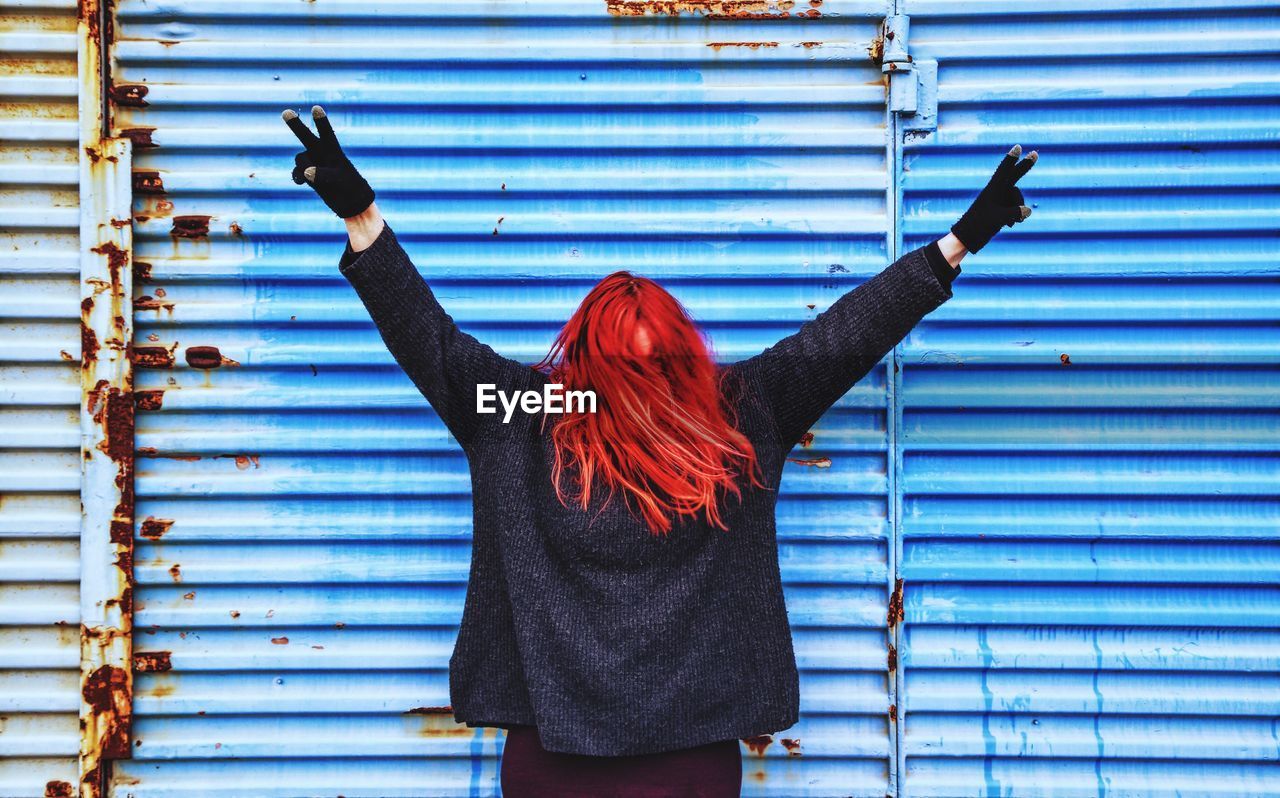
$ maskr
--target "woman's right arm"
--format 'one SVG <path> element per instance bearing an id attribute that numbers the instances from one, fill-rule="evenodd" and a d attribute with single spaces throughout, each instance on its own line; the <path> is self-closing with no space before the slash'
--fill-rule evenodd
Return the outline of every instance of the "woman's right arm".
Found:
<path id="1" fill-rule="evenodd" d="M 374 192 L 344 154 L 324 111 L 317 106 L 311 110 L 320 136 L 313 134 L 293 111 L 286 111 L 283 118 L 307 149 L 295 157 L 294 181 L 310 185 L 347 226 L 349 243 L 339 263 L 339 271 L 355 289 L 392 356 L 460 443 L 466 445 L 488 427 L 502 423 L 500 414 L 477 412 L 477 385 L 490 384 L 507 393 L 529 389 L 539 372 L 497 354 L 493 349 L 460 330 L 436 298 L 374 203 Z"/>
<path id="2" fill-rule="evenodd" d="M 506 392 L 529 390 L 536 373 L 528 366 L 502 356 L 472 336 L 462 331 L 445 311 L 387 224 L 383 221 L 375 205 L 363 214 L 346 219 L 350 241 L 338 268 L 358 294 L 392 356 L 459 442 L 466 445 L 487 427 L 502 423 L 501 415 L 477 413 L 477 385 L 490 384 Z"/>

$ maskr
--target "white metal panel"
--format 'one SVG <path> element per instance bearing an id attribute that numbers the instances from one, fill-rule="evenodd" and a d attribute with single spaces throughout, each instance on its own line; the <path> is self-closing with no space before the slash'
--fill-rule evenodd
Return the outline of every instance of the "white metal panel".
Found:
<path id="1" fill-rule="evenodd" d="M 77 16 L 75 2 L 0 2 L 0 209 L 0 554 L 0 796 L 72 795 L 77 779 L 79 680 L 79 384 L 80 336 L 78 234 Z"/>

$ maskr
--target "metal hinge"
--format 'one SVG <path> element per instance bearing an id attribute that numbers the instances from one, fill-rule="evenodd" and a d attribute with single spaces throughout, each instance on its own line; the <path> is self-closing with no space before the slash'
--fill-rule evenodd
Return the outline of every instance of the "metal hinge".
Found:
<path id="1" fill-rule="evenodd" d="M 909 53 L 909 17 L 905 15 L 891 15 L 884 20 L 882 31 L 883 52 L 881 66 L 888 79 L 889 110 L 899 116 L 903 131 L 921 133 L 937 130 L 937 62 L 933 60 L 915 60 Z"/>

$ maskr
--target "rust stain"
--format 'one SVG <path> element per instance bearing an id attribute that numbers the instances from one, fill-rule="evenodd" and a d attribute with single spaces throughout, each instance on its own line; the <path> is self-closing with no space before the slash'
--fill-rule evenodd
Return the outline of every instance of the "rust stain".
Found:
<path id="1" fill-rule="evenodd" d="M 799 756 L 803 753 L 800 749 L 800 742 L 798 739 L 788 738 L 783 738 L 779 741 L 787 750 L 790 756 Z"/>
<path id="2" fill-rule="evenodd" d="M 174 563 L 168 570 L 174 582 L 177 583 L 182 581 L 182 577 L 180 569 L 180 564 Z"/>
<path id="3" fill-rule="evenodd" d="M 171 347 L 151 346 L 137 346 L 132 349 L 132 361 L 134 366 L 140 368 L 165 369 L 172 369 L 175 364 L 175 354 L 177 343 Z"/>
<path id="4" fill-rule="evenodd" d="M 889 705 L 888 712 L 889 718 L 891 722 L 895 722 L 898 720 L 898 716 L 896 703 L 892 703 Z"/>
<path id="5" fill-rule="evenodd" d="M 132 175 L 132 181 L 134 192 L 138 194 L 153 195 L 164 195 L 166 191 L 160 174 L 156 171 L 135 171 Z"/>
<path id="6" fill-rule="evenodd" d="M 782 0 L 775 2 L 768 0 L 606 0 L 606 9 L 609 14 L 616 17 L 669 16 L 689 15 L 702 16 L 712 19 L 749 18 L 785 18 L 790 16 L 790 9 L 794 7 L 794 0 Z"/>
<path id="7" fill-rule="evenodd" d="M 891 674 L 896 671 L 898 662 L 898 656 L 896 647 L 891 642 L 888 646 L 888 653 L 887 660 L 888 670 Z"/>
<path id="8" fill-rule="evenodd" d="M 158 519 L 152 516 L 148 516 L 141 524 L 140 535 L 150 540 L 157 540 L 164 536 L 174 524 L 174 520 L 170 519 Z"/>
<path id="9" fill-rule="evenodd" d="M 134 305 L 135 310 L 145 311 L 150 310 L 158 311 L 163 310 L 168 311 L 171 315 L 175 308 L 174 302 L 163 302 L 149 295 L 142 295 L 135 300 Z"/>
<path id="10" fill-rule="evenodd" d="M 156 651 L 154 652 L 138 652 L 133 655 L 134 671 L 150 673 L 165 672 L 172 670 L 171 651 Z"/>
<path id="11" fill-rule="evenodd" d="M 768 734 L 762 734 L 740 739 L 745 743 L 752 752 L 759 756 L 764 756 L 766 750 L 773 740 L 772 735 Z"/>
<path id="12" fill-rule="evenodd" d="M 1066 353 L 1062 353 L 1059 358 L 1062 365 L 1071 365 L 1070 355 Z"/>
<path id="13" fill-rule="evenodd" d="M 99 348 L 96 332 L 82 318 L 81 327 L 81 368 L 87 370 L 96 361 Z M 82 304 L 82 312 L 87 314 L 92 306 L 92 298 L 86 298 Z"/>
<path id="14" fill-rule="evenodd" d="M 129 690 L 129 674 L 120 667 L 105 664 L 100 666 L 85 679 L 81 694 L 98 721 L 98 727 L 103 730 L 99 748 L 101 760 L 127 758 L 131 755 L 128 742 L 131 724 L 131 704 Z"/>
<path id="15" fill-rule="evenodd" d="M 194 600 L 196 593 L 195 591 L 193 591 L 183 594 L 184 600 Z"/>
<path id="16" fill-rule="evenodd" d="M 57 780 L 51 780 L 45 784 L 44 798 L 69 798 L 73 795 L 72 790 L 72 786 L 69 782 Z"/>
<path id="17" fill-rule="evenodd" d="M 230 617 L 235 618 L 241 617 L 240 616 L 240 612 L 237 610 L 233 610 L 229 611 L 229 613 Z"/>
<path id="18" fill-rule="evenodd" d="M 109 98 L 117 105 L 127 107 L 146 107 L 149 103 L 144 99 L 149 91 L 147 86 L 140 84 L 115 84 L 109 88 Z"/>
<path id="19" fill-rule="evenodd" d="M 239 454 L 241 455 L 233 455 L 236 466 L 238 470 L 249 470 L 251 467 L 255 469 L 260 468 L 260 455 Z M 228 455 L 216 455 L 215 459 L 227 456 Z"/>
<path id="20" fill-rule="evenodd" d="M 801 446 L 806 448 L 811 446 L 813 444 L 815 437 L 812 432 L 806 432 L 801 438 L 799 442 Z"/>
<path id="21" fill-rule="evenodd" d="M 111 281 L 113 285 L 119 285 L 119 278 L 123 269 L 128 264 L 129 253 L 121 248 L 113 242 L 109 241 L 89 250 L 106 257 Z"/>
<path id="22" fill-rule="evenodd" d="M 421 724 L 418 734 L 424 737 L 463 737 L 472 735 L 473 730 L 454 720 L 452 706 L 424 706 L 408 710 L 403 714 L 421 717 Z"/>
<path id="23" fill-rule="evenodd" d="M 817 41 L 806 41 L 799 44 L 806 49 L 811 49 L 821 47 L 823 46 L 823 42 Z"/>
<path id="24" fill-rule="evenodd" d="M 135 127 L 121 130 L 120 133 L 121 137 L 128 138 L 132 143 L 134 149 L 145 149 L 154 148 L 159 146 L 153 142 L 154 127 Z"/>
<path id="25" fill-rule="evenodd" d="M 219 349 L 214 346 L 193 346 L 187 348 L 185 355 L 186 361 L 190 367 L 200 369 L 212 369 L 224 366 L 240 366 L 238 362 L 222 356 Z"/>
<path id="26" fill-rule="evenodd" d="M 232 221 L 228 227 L 229 234 L 234 237 L 243 237 L 244 233 L 242 226 L 236 221 Z"/>
<path id="27" fill-rule="evenodd" d="M 103 439 L 97 446 L 117 467 L 115 481 L 120 497 L 110 520 L 109 533 L 111 542 L 126 547 L 132 547 L 134 509 L 133 448 L 135 423 L 133 396 L 101 380 L 94 389 L 90 404 L 93 420 L 103 428 Z"/>
<path id="28" fill-rule="evenodd" d="M 903 591 L 904 587 L 904 582 L 903 578 L 897 578 L 895 582 L 895 586 L 890 598 L 887 613 L 887 623 L 890 630 L 898 623 L 904 619 Z"/>
<path id="29" fill-rule="evenodd" d="M 710 42 L 706 46 L 717 51 L 723 48 L 728 47 L 743 47 L 755 50 L 762 48 L 774 48 L 778 47 L 778 42 Z"/>
<path id="30" fill-rule="evenodd" d="M 271 638 L 271 643 L 278 645 L 286 645 L 289 643 L 289 639 L 286 635 L 286 637 L 279 637 Z"/>
<path id="31" fill-rule="evenodd" d="M 177 238 L 187 238 L 191 239 L 204 238 L 209 235 L 209 227 L 211 216 L 207 215 L 185 215 L 173 217 L 170 235 Z"/>
<path id="32" fill-rule="evenodd" d="M 150 411 L 160 410 L 163 402 L 164 391 L 160 390 L 148 390 L 135 392 L 135 405 L 137 410 Z"/>
<path id="33" fill-rule="evenodd" d="M 826 469 L 832 467 L 832 461 L 829 457 L 811 458 L 789 458 L 786 460 L 802 466 Z"/>
<path id="34" fill-rule="evenodd" d="M 869 59 L 877 66 L 882 66 L 883 60 L 885 43 L 883 31 L 872 40 L 867 49 Z"/>
<path id="35" fill-rule="evenodd" d="M 141 261 L 135 259 L 133 263 L 133 272 L 135 282 L 140 282 L 150 280 L 152 271 L 152 263 Z"/>

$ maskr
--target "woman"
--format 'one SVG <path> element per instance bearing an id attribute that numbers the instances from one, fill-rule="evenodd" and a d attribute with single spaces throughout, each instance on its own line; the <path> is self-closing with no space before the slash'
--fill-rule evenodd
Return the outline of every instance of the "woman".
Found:
<path id="1" fill-rule="evenodd" d="M 461 626 L 450 664 L 450 704 L 459 723 L 507 728 L 500 778 L 506 798 L 589 796 L 738 796 L 742 780 L 739 739 L 786 729 L 798 721 L 798 677 L 778 566 L 774 510 L 785 456 L 814 422 L 928 313 L 948 299 L 960 259 L 1030 213 L 1014 183 L 1036 162 L 1015 146 L 949 236 L 902 257 L 779 343 L 754 357 L 725 366 L 716 365 L 696 327 L 676 300 L 652 281 L 621 272 L 605 277 L 583 301 L 542 362 L 532 367 L 509 360 L 460 330 L 444 311 L 374 205 L 374 192 L 345 155 L 322 108 L 312 108 L 318 136 L 291 110 L 283 116 L 306 149 L 295 157 L 294 181 L 308 184 L 346 224 L 350 240 L 338 266 L 363 301 L 391 353 L 467 454 L 473 489 L 473 549 Z M 554 413 L 548 389 L 594 393 L 597 405 Z"/>

